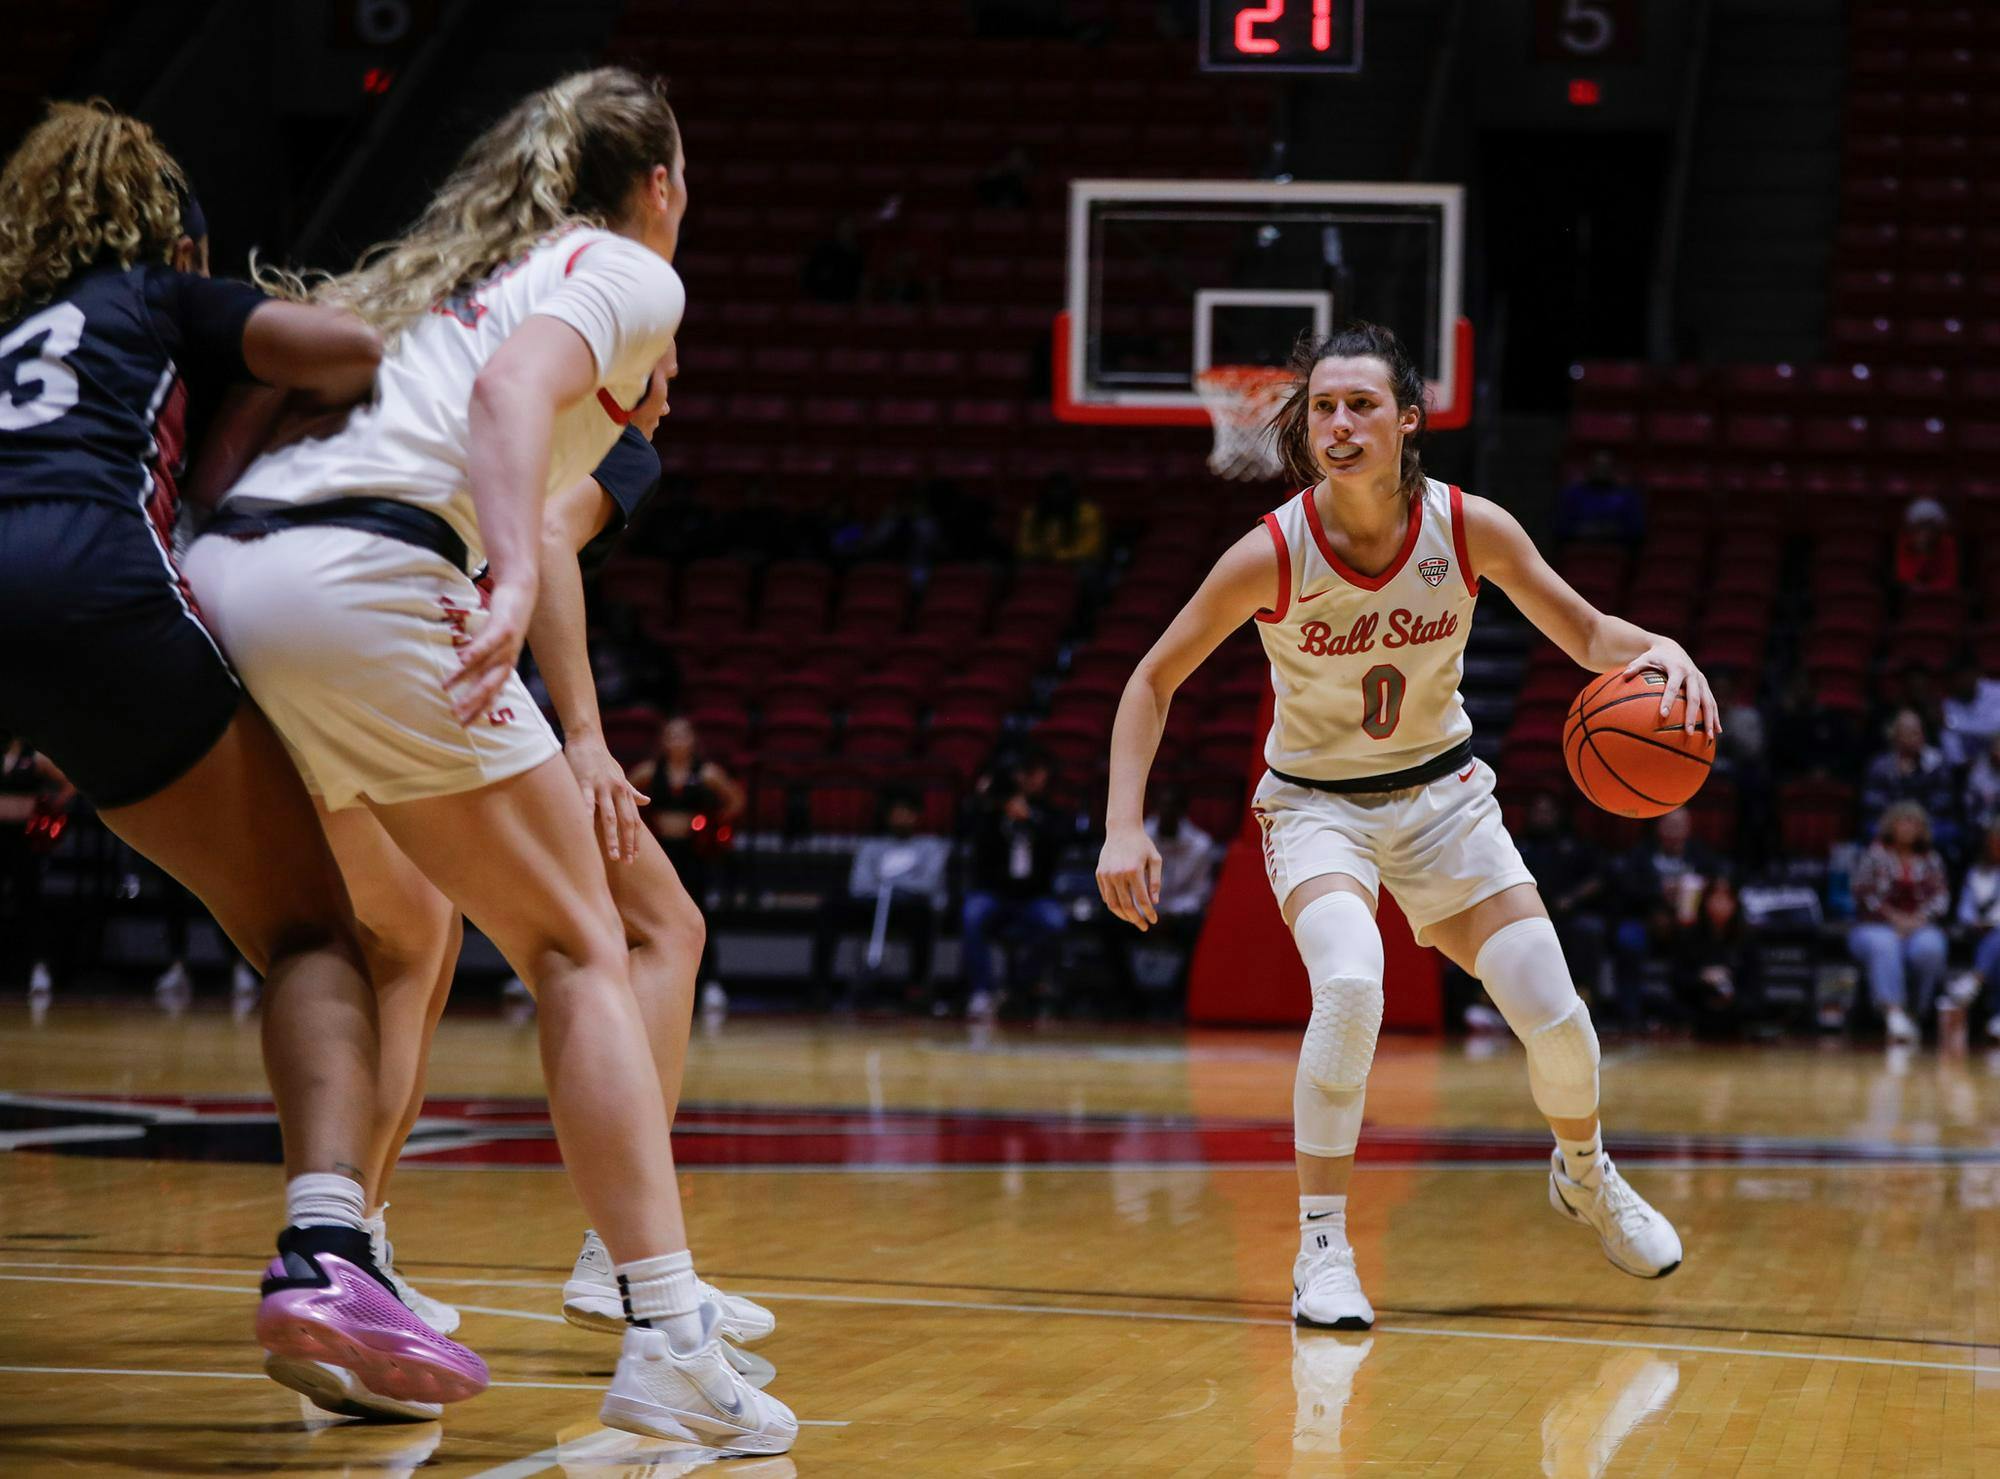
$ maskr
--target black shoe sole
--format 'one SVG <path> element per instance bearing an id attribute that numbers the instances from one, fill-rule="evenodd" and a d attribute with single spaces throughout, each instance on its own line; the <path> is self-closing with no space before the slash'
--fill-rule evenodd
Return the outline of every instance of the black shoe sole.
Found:
<path id="1" fill-rule="evenodd" d="M 1372 1321 L 1363 1320 L 1358 1317 L 1345 1317 L 1330 1324 L 1313 1320 L 1303 1315 L 1294 1315 L 1295 1325 L 1303 1328 L 1344 1331 L 1364 1331 L 1372 1329 Z"/>

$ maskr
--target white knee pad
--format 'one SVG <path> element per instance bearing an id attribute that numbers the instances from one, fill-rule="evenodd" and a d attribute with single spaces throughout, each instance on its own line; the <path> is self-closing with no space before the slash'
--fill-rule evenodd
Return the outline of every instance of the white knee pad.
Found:
<path id="1" fill-rule="evenodd" d="M 1574 1119 L 1594 1116 L 1598 1105 L 1599 1045 L 1586 1007 L 1575 991 L 1553 924 L 1545 918 L 1519 920 L 1496 931 L 1480 950 L 1474 968 L 1498 1009 L 1526 1048 L 1531 1089 L 1535 1103 L 1546 1117 Z"/>
<path id="2" fill-rule="evenodd" d="M 1326 894 L 1303 908 L 1292 929 L 1311 984 L 1313 1004 L 1295 1079 L 1295 1148 L 1309 1155 L 1340 1158 L 1355 1153 L 1362 1117 L 1366 1078 L 1371 1067 L 1383 1013 L 1384 954 L 1379 932 L 1365 900 L 1345 891 Z"/>

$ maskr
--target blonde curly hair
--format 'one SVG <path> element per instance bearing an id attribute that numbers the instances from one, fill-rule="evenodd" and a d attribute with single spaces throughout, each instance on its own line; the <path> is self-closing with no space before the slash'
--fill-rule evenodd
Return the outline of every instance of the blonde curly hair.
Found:
<path id="1" fill-rule="evenodd" d="M 436 304 L 470 289 L 552 230 L 577 222 L 605 226 L 624 211 L 634 186 L 657 164 L 675 170 L 681 150 L 678 126 L 661 81 L 616 66 L 572 74 L 521 101 L 475 140 L 429 206 L 402 236 L 369 249 L 351 272 L 312 284 L 313 299 L 351 308 L 389 340 Z M 257 279 L 269 290 L 295 297 L 304 285 L 297 278 L 263 266 Z"/>
<path id="2" fill-rule="evenodd" d="M 11 319 L 38 303 L 53 298 L 73 275 L 95 264 L 114 261 L 127 269 L 141 261 L 169 262 L 182 235 L 187 186 L 184 173 L 146 124 L 117 112 L 99 98 L 83 104 L 56 102 L 0 169 L 0 321 Z"/>

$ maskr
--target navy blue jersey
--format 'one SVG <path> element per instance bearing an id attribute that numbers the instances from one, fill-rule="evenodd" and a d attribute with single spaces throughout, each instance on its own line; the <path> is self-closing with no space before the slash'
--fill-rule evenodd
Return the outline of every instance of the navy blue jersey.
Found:
<path id="1" fill-rule="evenodd" d="M 642 432 L 629 424 L 591 475 L 617 507 L 604 528 L 579 552 L 579 561 L 586 576 L 593 576 L 603 567 L 621 535 L 628 530 L 661 485 L 662 470 L 658 455 Z"/>
<path id="2" fill-rule="evenodd" d="M 0 326 L 0 498 L 73 499 L 143 508 L 163 532 L 173 521 L 185 452 L 188 385 L 213 393 L 229 381 L 249 379 L 241 351 L 245 322 L 265 296 L 246 284 L 212 280 L 157 264 L 89 269 L 71 280 L 61 295 Z"/>

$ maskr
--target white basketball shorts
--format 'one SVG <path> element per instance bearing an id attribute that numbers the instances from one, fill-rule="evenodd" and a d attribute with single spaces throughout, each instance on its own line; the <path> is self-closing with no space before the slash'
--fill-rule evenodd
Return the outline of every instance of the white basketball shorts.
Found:
<path id="1" fill-rule="evenodd" d="M 1346 794 L 1325 792 L 1285 782 L 1267 772 L 1253 797 L 1267 875 L 1281 908 L 1293 890 L 1311 878 L 1338 873 L 1352 876 L 1375 895 L 1385 883 L 1409 920 L 1418 944 L 1429 944 L 1428 928 L 1510 887 L 1534 881 L 1506 829 L 1494 794 L 1495 774 L 1485 762 L 1474 760 L 1465 771 L 1446 775 L 1426 785 L 1384 793 Z"/>
<path id="2" fill-rule="evenodd" d="M 435 554 L 378 534 L 329 526 L 306 526 L 246 541 L 213 534 L 195 540 L 184 566 L 205 618 L 254 699 L 284 740 L 309 788 L 335 811 L 366 801 L 389 804 L 471 791 L 527 771 L 560 752 L 553 732 L 516 673 L 487 712 L 468 726 L 457 721 L 444 683 L 460 667 L 456 650 L 485 618 L 481 595 L 469 577 Z"/>

